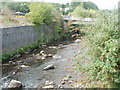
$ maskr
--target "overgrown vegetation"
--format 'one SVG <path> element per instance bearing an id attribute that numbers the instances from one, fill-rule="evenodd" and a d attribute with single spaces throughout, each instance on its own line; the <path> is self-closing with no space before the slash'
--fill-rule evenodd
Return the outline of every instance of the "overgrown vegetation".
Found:
<path id="1" fill-rule="evenodd" d="M 92 2 L 88 1 L 89 2 L 84 2 L 78 1 L 78 2 L 73 0 L 70 5 L 74 10 L 77 6 L 78 6 L 83 3 L 83 8 L 87 10 L 91 9 L 95 10 L 98 10 L 98 8 L 96 4 Z"/>
<path id="2" fill-rule="evenodd" d="M 120 32 L 118 28 L 118 13 L 116 12 L 112 12 L 114 13 L 101 13 L 97 22 L 96 25 L 92 26 L 89 27 L 90 33 L 88 36 L 90 48 L 89 54 L 90 54 L 92 59 L 92 63 L 88 70 L 89 70 L 90 76 L 93 79 L 99 80 L 103 82 L 106 86 L 107 87 L 119 87 L 120 85 L 120 42 L 119 44 L 120 38 Z"/>
<path id="3" fill-rule="evenodd" d="M 79 5 L 80 6 L 76 7 L 77 8 L 73 11 L 72 16 L 85 18 L 86 17 L 93 17 L 91 18 L 96 17 L 96 11 L 91 9 L 89 10 L 84 9 L 83 6 Z"/>
<path id="4" fill-rule="evenodd" d="M 22 52 L 27 51 L 25 50 L 30 49 L 40 45 L 44 43 L 47 43 L 53 40 L 57 40 L 58 38 L 62 37 L 61 30 L 62 32 L 62 24 L 63 22 L 62 17 L 58 11 L 57 13 L 57 11 L 51 4 L 43 2 L 38 3 L 32 2 L 31 2 L 29 6 L 30 12 L 28 15 L 29 18 L 34 25 L 35 23 L 35 28 L 37 29 L 39 34 L 38 41 L 30 45 L 28 45 L 17 50 L 11 51 L 13 52 L 5 53 L 3 54 L 2 57 L 3 60 L 13 56 L 14 55 L 15 55 Z M 43 36 L 40 30 L 40 25 L 42 25 L 43 24 L 47 25 L 51 28 L 52 28 L 53 31 L 50 32 L 52 32 L 54 36 L 52 38 L 44 37 L 45 35 Z M 9 19 L 8 21 L 10 21 Z"/>
<path id="5" fill-rule="evenodd" d="M 13 11 L 14 12 L 19 12 L 28 13 L 29 11 L 29 7 L 28 9 L 29 2 L 2 2 L 2 7 L 1 8 L 2 10 L 5 6 L 6 7 Z M 7 13 L 10 13 L 6 11 L 4 11 Z"/>
<path id="6" fill-rule="evenodd" d="M 34 43 L 33 43 L 29 45 L 22 47 L 18 49 L 14 50 L 10 52 L 6 52 L 1 55 L 3 56 L 0 56 L 0 59 L 5 60 L 9 59 L 9 58 L 21 53 L 22 53 L 29 49 L 33 49 L 38 46 L 43 44 L 41 43 L 36 42 Z"/>
<path id="7" fill-rule="evenodd" d="M 61 27 L 62 21 L 62 17 L 58 11 L 57 13 L 57 11 L 52 4 L 44 2 L 38 2 L 40 3 L 36 2 L 38 3 L 34 2 L 31 2 L 29 6 L 30 11 L 28 15 L 28 17 L 31 21 L 33 23 L 38 25 L 43 24 L 49 25 L 53 25 L 55 29 L 59 31 Z"/>

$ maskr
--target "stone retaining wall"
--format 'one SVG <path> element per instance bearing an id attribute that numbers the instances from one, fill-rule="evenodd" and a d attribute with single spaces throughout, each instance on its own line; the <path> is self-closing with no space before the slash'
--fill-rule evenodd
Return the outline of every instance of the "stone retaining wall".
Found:
<path id="1" fill-rule="evenodd" d="M 24 46 L 31 44 L 37 41 L 39 37 L 41 41 L 46 41 L 46 42 L 55 37 L 56 35 L 56 33 L 52 26 L 48 26 L 43 24 L 44 25 L 39 26 L 36 28 L 33 26 L 21 26 L 17 27 L 3 28 L 0 29 L 0 32 L 2 32 L 2 36 L 1 34 L 0 38 L 2 38 L 2 42 L 1 40 L 2 46 L 2 52 L 7 52 L 11 51 L 15 49 L 17 49 Z"/>

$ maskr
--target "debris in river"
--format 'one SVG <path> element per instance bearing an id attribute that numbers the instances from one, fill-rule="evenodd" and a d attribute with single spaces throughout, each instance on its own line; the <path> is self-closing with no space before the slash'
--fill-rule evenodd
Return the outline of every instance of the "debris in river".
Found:
<path id="1" fill-rule="evenodd" d="M 40 50 L 40 54 L 43 54 L 44 53 L 43 49 L 41 52 Z"/>
<path id="2" fill-rule="evenodd" d="M 26 68 L 30 66 L 27 65 L 21 65 L 22 68 Z"/>
<path id="3" fill-rule="evenodd" d="M 61 82 L 62 86 L 63 85 L 70 79 L 66 77 L 62 77 Z"/>
<path id="4" fill-rule="evenodd" d="M 48 85 L 50 86 L 45 86 L 42 88 L 54 88 L 54 86 L 52 85 Z"/>
<path id="5" fill-rule="evenodd" d="M 44 44 L 43 43 L 42 47 L 46 47 L 48 45 Z"/>
<path id="6" fill-rule="evenodd" d="M 9 61 L 9 64 L 15 65 L 16 63 L 17 62 Z"/>
<path id="7" fill-rule="evenodd" d="M 36 59 L 41 59 L 41 57 L 38 53 L 37 55 L 33 55 L 33 58 Z"/>
<path id="8" fill-rule="evenodd" d="M 41 55 L 44 57 L 48 56 L 47 55 L 43 53 Z"/>
<path id="9" fill-rule="evenodd" d="M 49 65 L 44 68 L 44 70 L 48 70 L 53 69 L 55 68 L 53 64 Z"/>
<path id="10" fill-rule="evenodd" d="M 31 52 L 26 52 L 28 51 L 24 52 L 25 54 L 29 54 Z"/>
<path id="11" fill-rule="evenodd" d="M 42 56 L 41 59 L 44 60 L 45 58 L 45 56 Z"/>
<path id="12" fill-rule="evenodd" d="M 46 81 L 44 84 L 44 87 L 42 88 L 55 88 L 56 86 L 54 82 L 50 81 Z"/>
<path id="13" fill-rule="evenodd" d="M 57 47 L 55 46 L 51 46 L 47 48 L 52 49 L 50 48 L 54 49 L 57 49 Z"/>
<path id="14" fill-rule="evenodd" d="M 46 56 L 51 57 L 52 57 L 52 54 L 49 54 Z"/>
<path id="15" fill-rule="evenodd" d="M 58 84 L 58 88 L 65 88 L 63 86 L 59 85 Z"/>
<path id="16" fill-rule="evenodd" d="M 60 59 L 62 57 L 58 55 L 53 55 L 55 56 L 51 56 L 55 59 Z"/>
<path id="17" fill-rule="evenodd" d="M 19 81 L 15 80 L 11 80 L 8 86 L 8 88 L 18 88 L 22 87 L 22 83 Z"/>
<path id="18" fill-rule="evenodd" d="M 48 55 L 42 52 L 44 52 L 43 49 L 40 53 L 40 54 L 33 55 L 33 58 L 38 60 L 41 59 L 43 60 L 49 57 L 52 57 L 52 54 L 48 54 Z"/>
<path id="19" fill-rule="evenodd" d="M 49 85 L 53 85 L 55 84 L 51 81 L 46 81 L 44 85 L 46 86 Z"/>
<path id="20" fill-rule="evenodd" d="M 66 45 L 60 44 L 59 43 L 59 47 L 58 45 L 59 49 L 62 49 L 66 47 Z"/>
<path id="21" fill-rule="evenodd" d="M 69 75 L 65 76 L 68 78 L 72 78 L 73 77 Z"/>
<path id="22" fill-rule="evenodd" d="M 19 64 L 20 64 L 24 62 L 25 61 L 20 61 L 22 60 L 18 61 L 15 61 Z"/>
<path id="23" fill-rule="evenodd" d="M 74 43 L 78 43 L 82 40 L 78 39 L 74 41 L 76 42 Z"/>
<path id="24" fill-rule="evenodd" d="M 8 66 L 10 64 L 2 64 L 2 66 Z"/>
<path id="25" fill-rule="evenodd" d="M 14 61 L 9 61 L 9 64 L 12 64 L 13 62 Z"/>
<path id="26" fill-rule="evenodd" d="M 65 83 L 65 81 L 61 81 L 61 84 L 64 85 Z"/>
<path id="27" fill-rule="evenodd" d="M 16 71 L 13 72 L 13 74 L 15 74 L 19 72 L 20 72 L 21 67 L 17 67 Z"/>

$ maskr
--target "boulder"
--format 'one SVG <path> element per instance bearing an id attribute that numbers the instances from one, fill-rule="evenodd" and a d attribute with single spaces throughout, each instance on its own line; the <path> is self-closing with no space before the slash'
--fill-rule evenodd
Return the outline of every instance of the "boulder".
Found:
<path id="1" fill-rule="evenodd" d="M 15 80 L 11 80 L 8 86 L 8 88 L 18 88 L 22 87 L 22 83 L 19 81 Z"/>
<path id="2" fill-rule="evenodd" d="M 44 70 L 48 70 L 53 69 L 55 68 L 53 64 L 49 65 L 44 68 Z"/>

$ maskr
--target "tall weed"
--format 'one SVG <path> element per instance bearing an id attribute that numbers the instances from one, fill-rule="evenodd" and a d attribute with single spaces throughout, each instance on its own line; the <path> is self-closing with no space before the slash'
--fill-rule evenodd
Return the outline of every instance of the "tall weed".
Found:
<path id="1" fill-rule="evenodd" d="M 89 68 L 89 72 L 92 78 L 99 80 L 105 83 L 106 85 L 106 87 L 119 87 L 120 83 L 120 42 L 119 44 L 120 38 L 120 32 L 118 28 L 118 13 L 116 12 L 112 12 L 114 13 L 102 13 L 99 15 L 99 19 L 97 21 L 96 25 L 90 27 L 91 31 L 89 32 L 88 39 L 90 47 L 91 47 L 89 53 L 91 55 L 92 59 L 92 63 L 90 67 Z M 110 83 L 109 84 L 109 85 L 106 84 Z"/>

